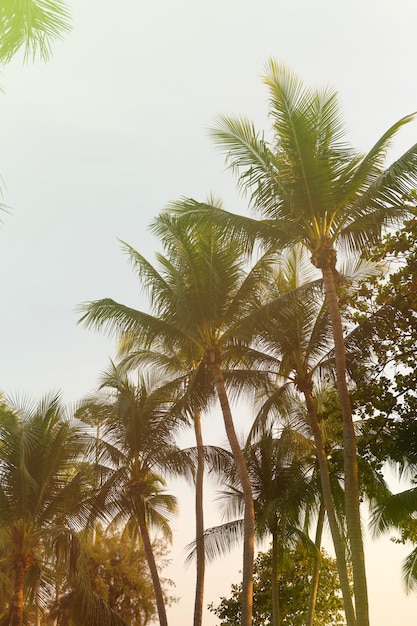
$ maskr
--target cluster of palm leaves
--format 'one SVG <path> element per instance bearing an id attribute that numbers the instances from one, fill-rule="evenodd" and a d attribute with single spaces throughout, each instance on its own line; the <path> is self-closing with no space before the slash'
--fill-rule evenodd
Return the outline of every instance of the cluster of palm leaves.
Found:
<path id="1" fill-rule="evenodd" d="M 32 56 L 33 60 L 37 55 L 45 61 L 51 57 L 51 45 L 54 40 L 62 38 L 64 34 L 70 30 L 70 15 L 66 3 L 62 0 L 6 0 L 0 4 L 0 62 L 5 63 L 10 61 L 17 52 L 23 48 L 25 61 Z"/>
<path id="2" fill-rule="evenodd" d="M 35 406 L 25 405 L 11 407 L 11 403 L 2 402 L 0 428 L 0 526 L 1 624 L 19 626 L 25 623 L 42 624 L 42 615 L 49 615 L 49 623 L 61 623 L 62 607 L 67 606 L 66 617 L 74 623 L 111 624 L 122 626 L 124 622 L 93 590 L 82 545 L 82 532 L 89 528 L 90 520 L 94 512 L 94 492 L 89 487 L 91 480 L 90 466 L 86 463 L 91 445 L 90 436 L 66 415 L 58 396 L 49 396 Z"/>
<path id="3" fill-rule="evenodd" d="M 128 544 L 142 547 L 148 564 L 156 601 L 160 612 L 160 622 L 164 623 L 166 594 L 160 579 L 150 528 L 157 528 L 168 541 L 171 535 L 169 522 L 176 509 L 176 499 L 165 490 L 165 475 L 192 475 L 195 454 L 180 451 L 174 440 L 175 420 L 168 418 L 173 392 L 156 388 L 152 377 L 142 376 L 135 386 L 113 366 L 104 374 L 100 390 L 94 397 L 83 400 L 72 417 L 66 417 L 58 396 L 47 397 L 36 407 L 14 406 L 5 402 L 0 406 L 0 484 L 1 624 L 17 626 L 28 623 L 82 624 L 120 626 L 127 624 L 95 590 L 84 545 L 94 545 L 97 531 L 104 527 L 115 532 Z M 155 615 L 148 609 L 144 623 L 139 615 L 137 624 L 144 624 Z"/>

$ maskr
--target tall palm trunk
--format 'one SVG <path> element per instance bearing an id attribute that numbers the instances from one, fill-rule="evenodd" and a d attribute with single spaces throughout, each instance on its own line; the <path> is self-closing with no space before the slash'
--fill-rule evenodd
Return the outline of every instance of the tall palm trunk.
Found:
<path id="1" fill-rule="evenodd" d="M 154 591 L 159 621 L 160 626 L 168 626 L 167 618 L 164 599 L 158 571 L 147 526 L 145 512 L 144 504 L 142 501 L 137 504 L 138 518 L 138 522 L 144 549 L 151 575 Z"/>
<path id="2" fill-rule="evenodd" d="M 244 537 L 241 611 L 241 626 L 252 626 L 253 584 L 254 536 L 255 525 L 252 489 L 245 459 L 237 438 L 225 386 L 224 378 L 219 361 L 214 353 L 209 355 L 209 362 L 212 367 L 214 382 L 221 407 L 227 436 L 236 465 L 243 492 L 244 504 Z"/>
<path id="3" fill-rule="evenodd" d="M 356 439 L 354 430 L 350 400 L 346 377 L 346 360 L 345 347 L 341 317 L 336 287 L 336 252 L 325 245 L 313 257 L 313 263 L 322 270 L 325 294 L 333 331 L 337 385 L 343 423 L 345 501 L 346 515 L 352 562 L 357 626 L 369 626 L 369 612 L 363 541 L 361 527 L 359 486 Z"/>
<path id="4" fill-rule="evenodd" d="M 22 626 L 23 622 L 24 608 L 24 579 L 26 571 L 26 561 L 23 555 L 17 554 L 14 560 L 14 584 L 13 595 L 11 600 L 10 621 L 10 626 Z"/>
<path id="5" fill-rule="evenodd" d="M 320 506 L 316 528 L 315 545 L 317 551 L 314 558 L 313 569 L 310 585 L 310 590 L 308 608 L 305 626 L 313 626 L 317 596 L 319 586 L 319 582 L 321 566 L 321 560 L 320 556 L 322 537 L 326 510 L 323 501 Z"/>
<path id="6" fill-rule="evenodd" d="M 198 409 L 194 416 L 194 427 L 197 449 L 197 464 L 195 494 L 196 537 L 196 583 L 195 594 L 194 617 L 194 626 L 201 626 L 202 620 L 204 593 L 205 563 L 204 532 L 203 490 L 204 466 L 204 456 L 202 432 L 201 421 L 201 414 Z"/>
<path id="7" fill-rule="evenodd" d="M 281 622 L 280 595 L 279 587 L 280 575 L 280 556 L 281 558 L 279 547 L 278 531 L 272 532 L 272 578 L 271 582 L 272 604 L 272 626 L 280 626 Z"/>
<path id="8" fill-rule="evenodd" d="M 327 458 L 323 442 L 321 431 L 311 390 L 311 381 L 307 381 L 304 386 L 299 382 L 300 389 L 303 393 L 306 403 L 310 427 L 313 434 L 320 473 L 320 477 L 323 500 L 326 508 L 330 528 L 335 552 L 340 584 L 344 603 L 344 607 L 347 624 L 349 626 L 355 626 L 357 622 L 354 611 L 350 591 L 349 580 L 347 571 L 346 554 L 344 543 L 342 539 L 336 515 L 332 492 Z"/>

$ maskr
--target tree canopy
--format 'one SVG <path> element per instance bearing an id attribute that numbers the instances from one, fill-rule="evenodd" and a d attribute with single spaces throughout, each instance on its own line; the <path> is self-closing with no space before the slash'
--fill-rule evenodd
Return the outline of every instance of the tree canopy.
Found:
<path id="1" fill-rule="evenodd" d="M 281 625 L 286 626 L 304 626 L 307 612 L 309 588 L 309 578 L 312 566 L 312 557 L 299 545 L 296 549 L 288 551 L 285 556 L 282 572 L 279 582 L 279 591 L 283 607 Z M 344 626 L 345 622 L 343 615 L 343 603 L 338 585 L 336 562 L 323 551 L 321 555 L 321 572 L 319 590 L 316 605 L 316 614 L 314 625 L 321 626 Z M 272 568 L 272 548 L 267 552 L 260 552 L 255 561 L 254 575 L 253 618 L 253 626 L 270 626 L 272 611 L 271 582 Z M 223 596 L 218 605 L 211 603 L 209 609 L 220 619 L 220 626 L 238 626 L 240 622 L 240 602 L 241 584 L 236 584 L 231 587 L 230 597 Z"/>

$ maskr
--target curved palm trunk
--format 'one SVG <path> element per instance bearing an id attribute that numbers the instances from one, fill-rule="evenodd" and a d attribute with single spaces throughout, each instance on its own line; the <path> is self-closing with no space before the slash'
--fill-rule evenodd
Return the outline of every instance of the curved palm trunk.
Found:
<path id="1" fill-rule="evenodd" d="M 138 513 L 138 522 L 144 549 L 151 575 L 154 591 L 159 621 L 160 626 L 168 626 L 167 618 L 164 599 L 158 571 L 147 526 L 144 507 L 144 503 L 140 502 L 137 507 Z"/>
<path id="2" fill-rule="evenodd" d="M 308 609 L 307 613 L 305 626 L 313 626 L 314 617 L 318 591 L 321 565 L 320 553 L 325 514 L 326 510 L 323 502 L 322 502 L 319 510 L 316 531 L 315 542 L 315 546 L 317 550 L 317 553 L 314 558 L 314 562 L 311 582 L 310 585 L 310 589 Z"/>
<path id="3" fill-rule="evenodd" d="M 200 411 L 196 411 L 194 418 L 194 428 L 197 447 L 197 461 L 195 503 L 196 527 L 196 582 L 194 612 L 194 626 L 201 626 L 202 620 L 204 593 L 205 563 L 204 532 L 203 490 L 204 466 L 204 454 Z"/>
<path id="4" fill-rule="evenodd" d="M 279 589 L 280 569 L 279 565 L 280 561 L 278 534 L 279 533 L 275 532 L 272 535 L 272 579 L 271 583 L 272 603 L 272 626 L 280 626 L 281 622 L 280 599 Z"/>
<path id="5" fill-rule="evenodd" d="M 344 607 L 347 624 L 349 626 L 359 625 L 355 617 L 350 590 L 346 559 L 346 553 L 336 516 L 335 509 L 331 487 L 327 458 L 323 443 L 321 431 L 312 394 L 309 388 L 302 389 L 305 398 L 310 426 L 313 434 L 320 473 L 320 477 L 323 500 L 326 508 L 330 528 L 335 552 L 340 584 L 344 603 Z"/>
<path id="6" fill-rule="evenodd" d="M 223 373 L 217 359 L 210 362 L 213 372 L 213 376 L 217 394 L 220 402 L 227 436 L 229 441 L 241 484 L 244 498 L 244 537 L 243 560 L 242 589 L 242 603 L 241 626 L 251 626 L 252 622 L 253 587 L 254 532 L 255 528 L 254 515 L 254 508 L 251 484 L 244 456 L 238 441 L 234 427 L 231 411 L 225 387 Z"/>
<path id="7" fill-rule="evenodd" d="M 324 260 L 317 265 L 322 271 L 326 300 L 331 320 L 334 340 L 337 386 L 343 422 L 344 468 L 346 518 L 350 544 L 353 574 L 357 626 L 369 626 L 369 612 L 363 541 L 361 526 L 358 470 L 356 440 L 353 423 L 349 393 L 346 378 L 346 357 L 342 323 L 336 288 L 335 269 L 336 256 L 334 250 L 327 250 Z"/>

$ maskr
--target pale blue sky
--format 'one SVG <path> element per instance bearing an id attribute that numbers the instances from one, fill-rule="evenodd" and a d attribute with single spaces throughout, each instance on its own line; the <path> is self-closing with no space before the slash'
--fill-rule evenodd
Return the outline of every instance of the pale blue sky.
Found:
<path id="1" fill-rule="evenodd" d="M 2 284 L 0 386 L 6 393 L 37 397 L 52 389 L 62 389 L 65 400 L 71 402 L 91 391 L 114 348 L 112 342 L 76 325 L 75 307 L 83 301 L 108 296 L 133 306 L 145 306 L 116 237 L 128 241 L 151 260 L 157 244 L 146 230 L 149 221 L 169 202 L 183 195 L 204 199 L 211 192 L 224 199 L 226 209 L 246 211 L 245 201 L 236 193 L 234 181 L 208 139 L 207 128 L 218 113 L 249 115 L 259 127 L 266 127 L 266 91 L 259 77 L 269 56 L 289 65 L 309 82 L 333 85 L 339 92 L 351 143 L 366 151 L 390 124 L 417 108 L 415 29 L 417 10 L 414 0 L 353 0 L 348 3 L 331 1 L 213 0 L 209 3 L 198 0 L 118 0 L 73 0 L 68 3 L 73 14 L 73 31 L 55 45 L 52 62 L 23 66 L 19 58 L 3 69 L 0 81 L 6 92 L 0 96 L 0 169 L 4 202 L 12 207 L 0 231 L 0 280 Z M 404 550 L 388 541 L 371 546 L 369 564 L 372 626 L 414 626 L 417 622 L 417 600 L 403 595 L 400 580 L 400 563 Z M 182 547 L 192 539 L 190 492 L 181 487 L 183 512 L 176 525 L 177 530 L 170 576 L 176 579 L 181 602 L 170 610 L 171 626 L 192 622 L 193 571 L 184 572 Z M 235 553 L 221 567 L 209 566 L 207 603 L 228 592 L 230 583 L 238 579 L 239 559 Z M 392 151 L 395 156 L 417 141 L 417 123 L 412 123 L 401 134 Z M 206 421 L 206 441 L 224 441 L 220 421 L 217 415 Z M 214 626 L 217 620 L 209 613 L 204 626 Z M 209 523 L 215 523 L 215 507 L 211 505 Z"/>

